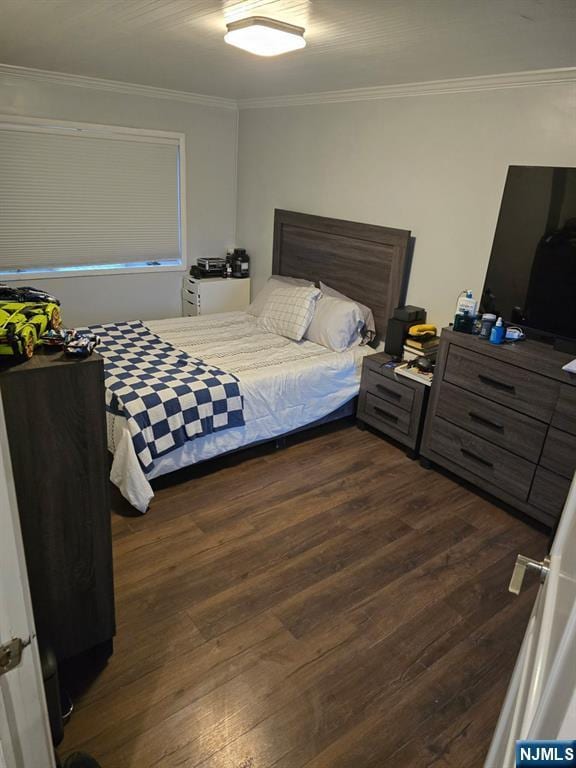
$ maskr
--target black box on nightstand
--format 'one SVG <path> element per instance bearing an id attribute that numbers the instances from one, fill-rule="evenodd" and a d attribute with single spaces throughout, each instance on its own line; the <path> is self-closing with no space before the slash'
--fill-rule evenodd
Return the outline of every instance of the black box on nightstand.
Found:
<path id="1" fill-rule="evenodd" d="M 403 353 L 403 346 L 407 336 L 409 327 L 418 323 L 424 323 L 426 320 L 426 310 L 422 308 L 409 305 L 404 307 L 399 307 L 394 310 L 393 316 L 388 322 L 385 343 L 385 352 L 389 355 L 395 358 L 401 358 Z"/>

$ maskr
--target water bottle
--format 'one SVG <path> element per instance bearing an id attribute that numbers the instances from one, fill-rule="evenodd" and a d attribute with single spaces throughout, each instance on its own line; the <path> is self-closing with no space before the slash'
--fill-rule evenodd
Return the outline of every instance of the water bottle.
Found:
<path id="1" fill-rule="evenodd" d="M 503 325 L 502 317 L 498 317 L 498 318 L 490 333 L 489 341 L 493 344 L 500 344 L 503 342 L 505 335 L 505 329 Z"/>

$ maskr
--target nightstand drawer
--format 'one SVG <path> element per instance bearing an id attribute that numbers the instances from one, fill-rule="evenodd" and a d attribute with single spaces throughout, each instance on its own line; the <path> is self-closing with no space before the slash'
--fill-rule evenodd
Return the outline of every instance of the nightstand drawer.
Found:
<path id="1" fill-rule="evenodd" d="M 430 442 L 431 449 L 489 483 L 506 491 L 517 498 L 523 500 L 527 498 L 534 473 L 535 465 L 515 455 L 436 416 L 433 420 Z"/>
<path id="2" fill-rule="evenodd" d="M 485 398 L 479 396 L 443 381 L 440 385 L 436 412 L 438 416 L 533 462 L 538 461 L 546 435 L 547 428 L 545 424 Z"/>
<path id="3" fill-rule="evenodd" d="M 563 476 L 569 480 L 572 479 L 576 470 L 576 436 L 554 428 L 550 428 L 545 444 L 540 464 L 548 469 Z"/>
<path id="4" fill-rule="evenodd" d="M 369 392 L 366 395 L 365 412 L 373 420 L 382 425 L 383 428 L 392 428 L 399 431 L 404 434 L 408 434 L 410 430 L 411 414 L 408 412 L 391 403 L 383 401 L 380 397 L 377 397 Z"/>
<path id="5" fill-rule="evenodd" d="M 423 420 L 428 400 L 429 388 L 423 383 L 406 378 L 401 380 L 395 378 L 394 368 L 387 366 L 393 359 L 385 353 L 377 353 L 364 357 L 357 413 L 358 423 L 368 425 L 383 435 L 393 439 L 407 448 L 411 457 L 415 458 L 418 454 L 422 430 Z"/>
<path id="6" fill-rule="evenodd" d="M 364 377 L 366 386 L 366 390 L 381 399 L 397 407 L 406 411 L 411 411 L 413 405 L 414 395 L 414 390 L 368 368 L 364 372 Z"/>
<path id="7" fill-rule="evenodd" d="M 550 421 L 558 396 L 559 386 L 557 382 L 533 372 L 496 360 L 491 357 L 450 345 L 444 380 L 520 412 L 525 413 L 546 422 Z"/>

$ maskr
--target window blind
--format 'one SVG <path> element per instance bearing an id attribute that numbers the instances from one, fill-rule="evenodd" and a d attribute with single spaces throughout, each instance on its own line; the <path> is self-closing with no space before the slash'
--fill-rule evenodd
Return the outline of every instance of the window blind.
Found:
<path id="1" fill-rule="evenodd" d="M 80 129 L 34 129 L 19 127 L 0 128 L 0 271 L 76 268 L 179 260 L 181 256 L 179 160 L 179 139 L 135 136 L 131 134 L 99 135 Z"/>

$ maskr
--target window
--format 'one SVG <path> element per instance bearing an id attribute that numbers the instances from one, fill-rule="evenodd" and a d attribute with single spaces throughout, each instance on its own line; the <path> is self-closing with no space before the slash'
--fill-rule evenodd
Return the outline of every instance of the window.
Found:
<path id="1" fill-rule="evenodd" d="M 177 134 L 101 126 L 48 123 L 44 121 L 11 122 L 0 119 L 0 280 L 33 276 L 63 276 L 115 270 L 150 271 L 161 269 L 182 269 L 185 251 L 183 162 L 184 136 Z"/>

